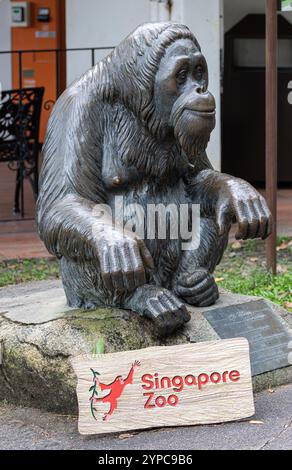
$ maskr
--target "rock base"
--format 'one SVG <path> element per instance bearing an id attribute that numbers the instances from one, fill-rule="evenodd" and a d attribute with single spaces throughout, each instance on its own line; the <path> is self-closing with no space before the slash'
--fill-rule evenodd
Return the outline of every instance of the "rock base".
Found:
<path id="1" fill-rule="evenodd" d="M 63 289 L 60 281 L 43 281 L 0 289 L 0 339 L 1 353 L 0 376 L 0 399 L 11 403 L 25 405 L 62 413 L 77 414 L 76 379 L 69 359 L 80 354 L 94 353 L 96 344 L 101 340 L 104 344 L 106 353 L 162 345 L 166 345 L 215 340 L 220 338 L 204 316 L 204 312 L 215 308 L 248 302 L 255 298 L 223 292 L 215 306 L 206 308 L 189 307 L 192 317 L 184 329 L 166 339 L 159 338 L 154 330 L 151 322 L 132 312 L 110 308 L 102 308 L 92 311 L 73 310 L 67 307 Z M 292 366 L 253 376 L 254 391 L 292 382 Z M 273 311 L 292 329 L 292 316 L 279 307 L 269 302 Z"/>

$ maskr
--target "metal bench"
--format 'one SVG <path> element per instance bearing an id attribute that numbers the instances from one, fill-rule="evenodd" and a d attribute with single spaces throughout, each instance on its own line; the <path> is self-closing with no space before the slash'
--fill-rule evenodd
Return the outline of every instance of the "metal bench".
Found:
<path id="1" fill-rule="evenodd" d="M 20 213 L 24 218 L 24 178 L 28 179 L 32 187 L 35 198 L 37 198 L 38 190 L 38 157 L 40 149 L 39 136 L 39 131 L 41 110 L 44 91 L 44 87 L 28 88 L 18 90 L 14 90 L 2 91 L 0 98 L 0 162 L 7 164 L 10 169 L 16 172 L 16 181 L 13 213 Z"/>

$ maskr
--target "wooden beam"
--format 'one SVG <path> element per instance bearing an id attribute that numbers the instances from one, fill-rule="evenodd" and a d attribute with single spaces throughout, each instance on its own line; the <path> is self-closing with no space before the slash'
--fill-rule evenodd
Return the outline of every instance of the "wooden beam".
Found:
<path id="1" fill-rule="evenodd" d="M 271 236 L 267 239 L 267 268 L 276 274 L 277 266 L 276 237 L 277 235 L 277 38 L 278 32 L 277 12 L 278 0 L 266 0 L 266 198 L 273 217 L 273 228 Z"/>

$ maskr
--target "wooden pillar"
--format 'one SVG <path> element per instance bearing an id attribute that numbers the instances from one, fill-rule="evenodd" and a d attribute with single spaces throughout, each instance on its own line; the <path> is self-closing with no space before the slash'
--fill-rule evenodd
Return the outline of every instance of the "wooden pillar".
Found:
<path id="1" fill-rule="evenodd" d="M 278 0 L 266 0 L 266 198 L 273 217 L 273 230 L 271 235 L 267 241 L 267 268 L 276 274 L 277 264 L 276 239 L 277 233 L 277 34 L 277 12 Z"/>

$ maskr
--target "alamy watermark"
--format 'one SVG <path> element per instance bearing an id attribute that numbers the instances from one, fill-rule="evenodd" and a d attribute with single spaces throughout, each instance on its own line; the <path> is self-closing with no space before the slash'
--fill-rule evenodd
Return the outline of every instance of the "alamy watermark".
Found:
<path id="1" fill-rule="evenodd" d="M 134 203 L 126 204 L 123 196 L 115 196 L 113 204 L 110 206 L 106 204 L 95 204 L 93 211 L 93 215 L 96 222 L 92 227 L 92 231 L 98 235 L 103 227 L 107 227 L 107 235 L 111 230 L 113 237 L 115 232 L 121 233 L 125 236 L 134 236 L 142 240 L 181 240 L 181 249 L 185 251 L 198 249 L 200 242 L 200 204 L 176 204 L 172 203 L 167 205 L 161 203 L 155 204 L 149 203 L 144 206 L 138 203 Z"/>

